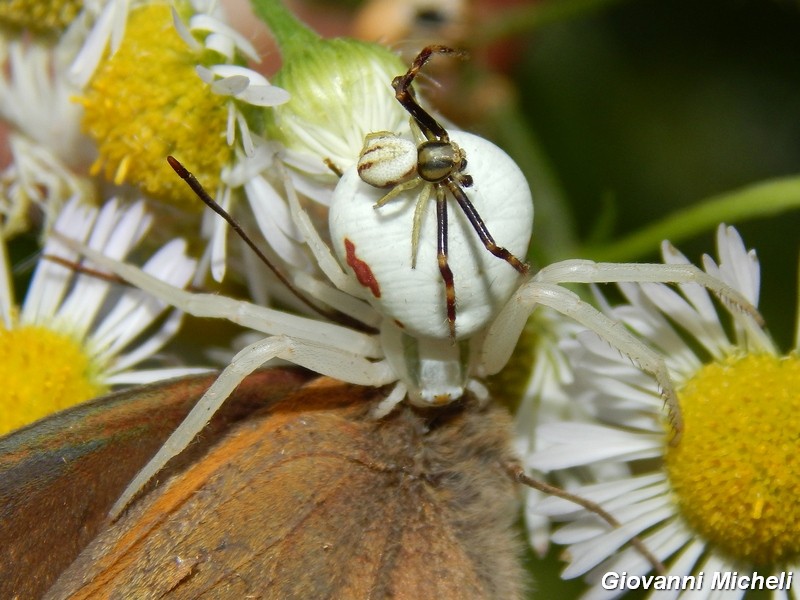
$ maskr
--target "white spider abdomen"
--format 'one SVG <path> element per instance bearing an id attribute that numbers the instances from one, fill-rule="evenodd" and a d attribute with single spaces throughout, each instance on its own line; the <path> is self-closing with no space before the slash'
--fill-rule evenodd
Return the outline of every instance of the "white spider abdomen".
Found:
<path id="1" fill-rule="evenodd" d="M 415 206 L 427 183 L 405 191 L 377 209 L 373 205 L 387 193 L 362 180 L 355 166 L 346 171 L 335 189 L 329 212 L 331 239 L 337 255 L 345 270 L 362 285 L 365 297 L 385 318 L 390 319 L 404 332 L 412 337 L 445 339 L 450 337 L 446 311 L 445 289 L 437 262 L 437 224 L 435 208 L 435 192 L 431 194 L 422 218 L 416 267 L 412 268 L 412 229 Z M 522 172 L 508 155 L 489 141 L 466 132 L 452 132 L 451 137 L 465 152 L 473 185 L 464 190 L 496 242 L 517 256 L 526 256 L 532 228 L 533 208 L 530 191 Z M 489 253 L 448 190 L 448 261 L 453 273 L 457 305 L 456 339 L 469 338 L 490 322 L 520 283 L 520 274 L 505 261 Z"/>
<path id="2" fill-rule="evenodd" d="M 361 178 L 370 185 L 380 188 L 390 187 L 407 180 L 413 176 L 416 172 L 418 156 L 416 144 L 410 140 L 388 132 L 381 132 L 369 135 L 366 139 L 357 164 L 357 170 Z"/>

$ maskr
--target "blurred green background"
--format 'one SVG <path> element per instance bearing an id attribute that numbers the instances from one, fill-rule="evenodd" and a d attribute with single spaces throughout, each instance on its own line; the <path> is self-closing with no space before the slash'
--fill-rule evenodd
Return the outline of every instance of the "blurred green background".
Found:
<path id="1" fill-rule="evenodd" d="M 542 27 L 526 38 L 524 56 L 514 73 L 524 116 L 538 140 L 569 203 L 581 240 L 591 236 L 605 210 L 613 225 L 605 234 L 616 237 L 703 199 L 763 180 L 800 173 L 800 5 L 788 2 L 711 0 L 706 2 L 641 0 L 618 3 L 596 13 Z M 796 316 L 800 210 L 737 225 L 749 247 L 756 248 L 763 267 L 762 308 L 771 329 L 785 349 L 791 344 Z M 692 260 L 713 249 L 713 230 L 677 244 Z M 657 259 L 656 252 L 638 259 Z"/>

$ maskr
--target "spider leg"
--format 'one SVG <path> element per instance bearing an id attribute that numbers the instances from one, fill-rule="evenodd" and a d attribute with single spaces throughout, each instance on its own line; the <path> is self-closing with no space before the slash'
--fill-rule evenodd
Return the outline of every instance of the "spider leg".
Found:
<path id="1" fill-rule="evenodd" d="M 406 182 L 395 185 L 391 190 L 376 202 L 373 206 L 373 208 L 380 208 L 403 192 L 417 187 L 423 180 L 418 177 L 414 177 L 414 178 Z"/>
<path id="2" fill-rule="evenodd" d="M 448 188 L 455 198 L 485 247 L 488 251 L 500 259 L 504 260 L 521 274 L 526 274 L 529 269 L 529 265 L 515 256 L 505 248 L 497 245 L 488 230 L 479 214 L 458 183 L 450 176 L 444 183 Z"/>
<path id="3" fill-rule="evenodd" d="M 583 300 L 575 293 L 555 283 L 533 280 L 525 283 L 505 306 L 487 332 L 479 359 L 479 374 L 485 376 L 499 372 L 508 361 L 529 316 L 537 305 L 547 306 L 588 328 L 643 370 L 655 378 L 665 402 L 673 431 L 672 444 L 677 444 L 680 439 L 683 426 L 678 397 L 663 357 L 626 329 L 622 323 L 613 320 Z"/>
<path id="4" fill-rule="evenodd" d="M 443 187 L 436 185 L 436 201 L 438 230 L 437 257 L 440 273 L 445 285 L 446 297 L 446 308 L 451 340 L 455 341 L 455 322 L 456 318 L 455 293 L 453 275 L 448 263 L 448 227 L 446 198 Z"/>
<path id="5" fill-rule="evenodd" d="M 117 275 L 133 286 L 143 290 L 164 302 L 189 314 L 199 317 L 222 318 L 246 327 L 271 335 L 281 335 L 338 348 L 340 352 L 356 352 L 360 355 L 379 358 L 383 355 L 379 342 L 374 335 L 365 334 L 346 327 L 295 315 L 216 294 L 193 293 L 173 286 L 131 265 L 111 259 L 98 252 L 64 236 L 59 236 L 64 244 L 87 257 L 91 262 Z"/>
<path id="6" fill-rule="evenodd" d="M 420 233 L 422 217 L 424 213 L 424 209 L 430 197 L 430 194 L 433 186 L 430 184 L 425 184 L 422 191 L 419 196 L 415 209 L 413 220 L 412 233 L 412 261 L 411 263 L 412 269 L 416 267 L 416 263 L 418 250 L 418 245 Z"/>
<path id="7" fill-rule="evenodd" d="M 607 263 L 596 263 L 592 261 L 580 259 L 572 259 L 558 262 L 543 268 L 535 276 L 536 281 L 555 283 L 592 283 L 615 282 L 699 284 L 718 297 L 722 302 L 740 313 L 748 315 L 759 325 L 763 325 L 764 321 L 757 309 L 738 291 L 715 277 L 690 264 Z"/>
<path id="8" fill-rule="evenodd" d="M 417 103 L 410 86 L 420 70 L 434 53 L 463 55 L 460 51 L 441 45 L 433 45 L 423 48 L 415 59 L 406 74 L 395 77 L 392 83 L 397 99 L 404 108 L 412 115 L 427 139 L 438 139 L 444 141 L 449 141 L 449 136 L 445 128 L 432 116 Z"/>
<path id="9" fill-rule="evenodd" d="M 395 380 L 395 375 L 385 362 L 372 362 L 352 354 L 348 355 L 333 347 L 281 335 L 269 337 L 251 344 L 237 354 L 201 398 L 178 428 L 173 432 L 156 454 L 135 477 L 111 509 L 110 516 L 115 519 L 149 480 L 165 466 L 169 460 L 184 450 L 204 427 L 237 386 L 250 374 L 266 362 L 277 357 L 321 373 L 362 385 L 385 385 Z"/>

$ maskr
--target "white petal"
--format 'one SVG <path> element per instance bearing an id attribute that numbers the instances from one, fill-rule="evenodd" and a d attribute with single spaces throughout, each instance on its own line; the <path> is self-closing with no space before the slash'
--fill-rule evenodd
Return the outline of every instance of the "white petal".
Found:
<path id="1" fill-rule="evenodd" d="M 583 543 L 570 546 L 570 553 L 571 559 L 570 563 L 562 573 L 562 577 L 568 579 L 579 576 L 595 566 L 614 553 L 633 536 L 645 529 L 672 516 L 673 512 L 671 507 L 662 507 L 661 509 L 649 512 L 632 521 L 625 522 L 622 527 L 616 528 L 599 537 Z"/>
<path id="2" fill-rule="evenodd" d="M 663 451 L 663 436 L 658 436 L 632 433 L 601 426 L 571 423 L 557 423 L 541 427 L 538 433 L 543 442 L 555 442 L 554 446 L 536 452 L 529 459 L 529 463 L 534 469 L 546 472 L 557 469 L 583 465 L 609 460 L 627 461 L 636 459 L 660 456 Z"/>
<path id="3" fill-rule="evenodd" d="M 191 18 L 189 28 L 193 30 L 209 31 L 218 37 L 227 37 L 246 57 L 255 62 L 260 62 L 260 57 L 251 43 L 235 29 L 206 14 L 197 14 Z"/>
<path id="4" fill-rule="evenodd" d="M 248 78 L 242 75 L 234 75 L 212 82 L 211 87 L 212 91 L 217 94 L 234 96 L 242 92 L 247 89 L 250 83 Z"/>
<path id="5" fill-rule="evenodd" d="M 197 51 L 201 50 L 202 46 L 193 36 L 186 25 L 182 20 L 173 5 L 171 9 L 173 19 L 173 23 L 177 33 L 193 51 Z"/>
<path id="6" fill-rule="evenodd" d="M 627 478 L 617 481 L 606 481 L 570 490 L 571 492 L 604 506 L 608 502 L 617 498 L 627 498 L 629 494 L 645 489 L 652 489 L 654 485 L 659 484 L 659 488 L 665 483 L 664 475 L 660 473 Z M 535 508 L 536 511 L 549 516 L 559 516 L 585 510 L 568 500 L 554 496 L 545 496 Z M 664 491 L 659 489 L 644 496 L 649 497 Z"/>
<path id="7" fill-rule="evenodd" d="M 247 78 L 252 85 L 269 85 L 268 79 L 258 72 L 243 66 L 228 64 L 216 64 L 209 67 L 210 71 L 215 75 L 222 78 L 234 76 L 243 76 Z"/>
<path id="8" fill-rule="evenodd" d="M 205 368 L 201 367 L 176 367 L 174 368 L 154 369 L 130 371 L 107 377 L 106 382 L 110 385 L 142 385 L 190 375 L 195 375 L 216 372 L 216 369 Z"/>
<path id="9" fill-rule="evenodd" d="M 33 323 L 42 322 L 54 317 L 75 274 L 68 268 L 51 261 L 40 261 L 29 286 L 20 319 L 24 323 Z M 55 225 L 55 230 L 71 238 L 84 242 L 89 233 L 97 214 L 95 209 L 76 200 L 65 205 Z M 55 256 L 71 261 L 78 260 L 77 253 L 69 249 L 56 237 L 49 237 L 43 250 L 44 254 Z"/>
<path id="10" fill-rule="evenodd" d="M 291 96 L 286 90 L 272 85 L 251 85 L 237 98 L 252 105 L 266 107 L 279 105 L 288 102 Z"/>
<path id="11" fill-rule="evenodd" d="M 214 33 L 210 33 L 204 41 L 204 44 L 207 49 L 222 55 L 228 60 L 233 60 L 235 55 L 235 45 L 232 39 L 227 36 Z"/>

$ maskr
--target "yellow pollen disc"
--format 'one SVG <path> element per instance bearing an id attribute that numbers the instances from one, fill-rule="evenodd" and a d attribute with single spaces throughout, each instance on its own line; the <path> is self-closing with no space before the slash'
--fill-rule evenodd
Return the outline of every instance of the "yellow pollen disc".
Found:
<path id="1" fill-rule="evenodd" d="M 777 565 L 796 560 L 800 554 L 800 462 L 800 360 L 799 356 L 747 355 L 707 365 L 688 381 L 679 395 L 684 421 L 684 430 L 680 443 L 666 450 L 666 468 L 681 513 L 691 527 L 717 550 L 730 557 L 755 565 Z"/>
<path id="2" fill-rule="evenodd" d="M 82 348 L 72 339 L 65 335 L 38 326 L 25 326 L 9 330 L 0 328 L 0 380 L 2 384 L 2 403 L 0 407 L 0 435 L 32 422 L 51 413 L 103 394 L 107 391 L 107 387 L 97 382 L 96 369 Z"/>
<path id="3" fill-rule="evenodd" d="M 226 97 L 213 93 L 197 74 L 198 55 L 191 50 L 175 31 L 169 6 L 163 4 L 147 4 L 131 11 L 122 44 L 115 54 L 101 63 L 83 98 L 79 99 L 85 109 L 83 123 L 85 131 L 97 141 L 99 156 L 93 167 L 93 175 L 103 171 L 106 178 L 117 184 L 132 183 L 152 197 L 172 204 L 199 209 L 203 206 L 168 165 L 166 157 L 171 154 L 176 156 L 212 194 L 217 190 L 221 168 L 232 158 L 232 150 L 226 143 L 227 114 Z"/>
<path id="4" fill-rule="evenodd" d="M 83 0 L 4 0 L 0 5 L 0 24 L 14 28 L 19 28 L 42 34 L 60 32 L 73 21 L 83 7 Z"/>

